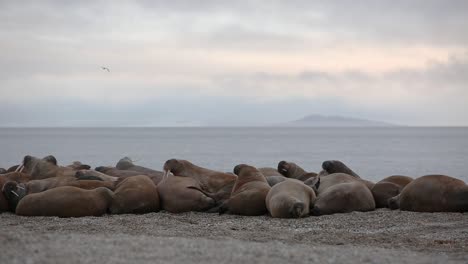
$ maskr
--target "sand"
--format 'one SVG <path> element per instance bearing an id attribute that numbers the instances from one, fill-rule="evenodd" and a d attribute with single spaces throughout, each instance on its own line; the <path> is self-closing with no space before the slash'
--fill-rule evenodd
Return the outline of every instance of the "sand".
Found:
<path id="1" fill-rule="evenodd" d="M 357 212 L 299 219 L 274 219 L 268 216 L 248 217 L 193 212 L 180 214 L 173 214 L 162 212 L 143 215 L 110 215 L 102 217 L 69 218 L 43 217 L 22 217 L 7 213 L 0 214 L 0 263 L 196 263 L 395 263 L 468 263 L 468 213 L 422 213 L 395 211 L 381 209 L 373 212 Z"/>

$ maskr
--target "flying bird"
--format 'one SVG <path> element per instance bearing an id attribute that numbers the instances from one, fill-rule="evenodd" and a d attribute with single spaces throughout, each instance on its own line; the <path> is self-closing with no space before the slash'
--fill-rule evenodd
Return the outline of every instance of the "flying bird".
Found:
<path id="1" fill-rule="evenodd" d="M 102 66 L 101 67 L 102 70 L 106 70 L 106 71 L 110 72 L 109 68 Z"/>

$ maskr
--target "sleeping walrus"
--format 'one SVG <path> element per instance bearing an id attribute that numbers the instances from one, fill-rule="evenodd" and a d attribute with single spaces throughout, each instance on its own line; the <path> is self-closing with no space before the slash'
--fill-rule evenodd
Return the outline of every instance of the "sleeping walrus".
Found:
<path id="1" fill-rule="evenodd" d="M 238 176 L 236 180 L 229 199 L 222 204 L 219 210 L 220 214 L 226 212 L 233 214 L 245 215 L 249 216 L 262 215 L 267 212 L 266 203 L 266 197 L 270 189 L 271 188 L 263 175 L 255 167 L 243 164 L 239 164 L 234 169 L 234 173 Z"/>
<path id="2" fill-rule="evenodd" d="M 159 201 L 159 197 L 156 186 L 148 176 L 142 175 L 125 178 L 120 182 L 119 182 L 115 188 L 113 201 L 109 209 L 111 214 L 126 214 L 131 213 L 140 214 L 159 211 L 160 207 Z"/>
<path id="3" fill-rule="evenodd" d="M 216 206 L 216 201 L 212 197 L 201 190 L 198 181 L 192 178 L 171 175 L 162 180 L 157 186 L 157 190 L 160 198 L 161 208 L 172 213 L 179 213 L 191 211 L 206 211 Z"/>
<path id="4" fill-rule="evenodd" d="M 65 187 L 59 187 L 38 193 L 26 195 L 23 199 L 20 200 L 16 208 L 16 214 L 24 216 L 47 216 L 70 217 L 97 216 L 105 214 L 112 202 L 114 194 L 111 190 L 102 187 L 90 190 L 67 186 Z"/>
<path id="5" fill-rule="evenodd" d="M 295 163 L 291 162 L 284 161 L 280 161 L 278 164 L 278 172 L 282 174 L 284 176 L 288 178 L 299 179 L 297 180 L 305 181 L 310 178 L 317 176 L 317 174 L 313 172 L 306 172 L 305 170 Z"/>
<path id="6" fill-rule="evenodd" d="M 389 207 L 392 209 L 399 209 L 407 211 L 426 212 L 468 212 L 468 186 L 461 180 L 449 176 L 441 175 L 426 175 L 418 178 L 412 181 L 405 186 L 399 195 L 389 199 Z"/>
<path id="7" fill-rule="evenodd" d="M 327 160 L 322 163 L 322 167 L 323 169 L 322 173 L 324 176 L 327 175 L 337 173 L 344 173 L 350 175 L 359 179 L 363 181 L 370 190 L 373 188 L 374 184 L 373 182 L 366 180 L 361 177 L 347 166 L 347 165 L 342 162 L 338 160 Z"/>
<path id="8" fill-rule="evenodd" d="M 381 208 L 388 207 L 388 200 L 393 197 L 398 195 L 405 186 L 413 180 L 413 178 L 406 176 L 394 175 L 385 178 L 375 184 L 371 190 L 375 200 L 377 208 Z"/>
<path id="9" fill-rule="evenodd" d="M 313 208 L 316 198 L 315 191 L 310 187 L 306 185 L 301 181 L 294 179 L 287 179 L 272 187 L 268 193 L 266 199 L 266 206 L 272 217 L 277 218 L 298 218 L 308 216 L 311 208 Z M 320 179 L 318 176 L 315 180 L 315 185 L 318 186 Z"/>
<path id="10" fill-rule="evenodd" d="M 317 176 L 320 177 L 320 184 L 317 190 L 317 198 L 312 213 L 315 215 L 319 215 L 339 213 L 345 213 L 355 211 L 369 211 L 375 209 L 375 202 L 371 192 L 362 180 L 348 174 L 340 173 L 335 173 L 323 177 Z M 314 185 L 313 177 L 304 182 L 306 184 L 310 186 Z"/>
<path id="11" fill-rule="evenodd" d="M 175 159 L 171 159 L 166 161 L 163 168 L 166 173 L 171 173 L 177 176 L 189 177 L 197 181 L 201 189 L 206 192 L 214 194 L 217 200 L 217 202 L 221 202 L 229 198 L 233 188 L 235 182 L 237 178 L 234 174 L 220 172 L 197 166 L 186 160 Z"/>

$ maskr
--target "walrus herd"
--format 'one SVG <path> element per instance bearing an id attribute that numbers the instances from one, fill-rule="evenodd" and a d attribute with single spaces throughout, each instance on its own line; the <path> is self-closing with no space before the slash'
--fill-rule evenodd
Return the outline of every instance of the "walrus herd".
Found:
<path id="1" fill-rule="evenodd" d="M 280 161 L 277 168 L 258 168 L 245 164 L 235 166 L 232 173 L 212 170 L 198 166 L 186 160 L 174 159 L 167 160 L 160 171 L 136 165 L 127 156 L 118 161 L 115 167 L 98 166 L 93 171 L 90 166 L 79 162 L 64 166 L 58 165 L 57 159 L 52 155 L 42 158 L 24 156 L 22 163 L 6 169 L 0 168 L 0 212 L 8 211 L 24 216 L 48 216 L 69 217 L 100 216 L 106 214 L 140 214 L 164 210 L 174 213 L 193 211 L 201 211 L 221 214 L 225 213 L 251 216 L 268 214 L 276 218 L 294 218 L 360 211 L 364 212 L 383 207 L 418 212 L 468 212 L 468 187 L 465 182 L 445 175 L 429 175 L 416 178 L 400 175 L 389 176 L 376 183 L 364 179 L 341 161 L 331 160 L 323 162 L 321 171 L 317 173 L 306 171 L 294 162 Z"/>

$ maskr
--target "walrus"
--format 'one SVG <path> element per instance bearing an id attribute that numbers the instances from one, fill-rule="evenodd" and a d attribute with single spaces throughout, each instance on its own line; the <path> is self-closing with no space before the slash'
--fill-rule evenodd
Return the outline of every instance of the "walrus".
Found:
<path id="1" fill-rule="evenodd" d="M 445 175 L 427 175 L 418 178 L 412 181 L 405 186 L 399 195 L 389 199 L 389 207 L 392 209 L 400 209 L 405 211 L 426 212 L 468 212 L 468 186 L 464 181 Z"/>
<path id="2" fill-rule="evenodd" d="M 71 168 L 76 171 L 81 170 L 88 170 L 92 167 L 91 166 L 84 164 L 79 161 L 73 161 L 72 164 L 65 166 Z"/>
<path id="3" fill-rule="evenodd" d="M 373 182 L 366 180 L 361 177 L 342 162 L 338 160 L 327 160 L 322 163 L 322 167 L 324 171 L 326 174 L 343 173 L 347 174 L 362 180 L 370 190 L 374 187 L 375 184 Z"/>
<path id="4" fill-rule="evenodd" d="M 22 199 L 19 202 L 16 208 L 16 214 L 24 216 L 46 216 L 69 217 L 100 216 L 106 213 L 113 200 L 114 193 L 107 188 L 102 187 L 90 190 L 87 190 L 75 187 L 66 186 L 52 189 L 43 192 L 27 195 Z"/>
<path id="5" fill-rule="evenodd" d="M 177 176 L 188 177 L 195 179 L 199 184 L 200 188 L 204 191 L 209 193 L 216 194 L 216 198 L 218 202 L 222 202 L 230 197 L 234 184 L 237 178 L 235 175 L 212 170 L 197 166 L 186 160 L 176 159 L 171 159 L 166 161 L 163 168 L 165 172 L 169 172 Z"/>
<path id="6" fill-rule="evenodd" d="M 257 169 L 255 167 L 244 164 L 240 164 L 234 167 L 234 173 L 238 176 L 235 182 L 230 198 L 222 204 L 219 209 L 219 213 L 226 213 L 250 216 L 262 215 L 267 213 L 266 202 L 265 200 L 268 193 L 271 188 L 262 173 Z"/>
<path id="7" fill-rule="evenodd" d="M 80 178 L 94 176 L 102 178 L 105 178 L 101 175 L 103 174 L 120 179 L 124 179 L 130 177 L 141 175 L 143 175 L 147 176 L 152 180 L 155 185 L 159 184 L 163 178 L 163 174 L 161 173 L 154 173 L 142 172 L 126 170 L 119 170 L 115 168 L 111 167 L 107 167 L 101 166 L 100 167 L 96 167 L 96 170 L 86 170 Z"/>
<path id="8" fill-rule="evenodd" d="M 4 185 L 8 182 L 13 181 L 17 182 L 22 183 L 26 182 L 30 180 L 30 176 L 28 174 L 16 172 L 12 172 L 0 175 L 0 190 L 2 190 L 0 193 L 0 212 L 10 211 L 14 212 L 14 208 L 10 208 L 10 203 L 4 193 Z M 13 195 L 15 194 L 11 193 L 9 194 Z"/>
<path id="9" fill-rule="evenodd" d="M 292 178 L 304 181 L 310 178 L 317 176 L 317 174 L 313 172 L 307 172 L 302 168 L 295 163 L 291 162 L 284 161 L 280 161 L 278 164 L 278 172 L 280 173 L 284 176 L 288 178 Z"/>
<path id="10" fill-rule="evenodd" d="M 3 168 L 0 168 L 0 174 L 6 174 L 7 172 L 7 170 Z"/>
<path id="11" fill-rule="evenodd" d="M 342 162 L 338 160 L 327 160 L 322 163 L 322 167 L 328 174 L 339 173 L 345 173 L 349 175 L 353 176 L 357 178 L 362 178 L 352 170 L 346 165 Z"/>
<path id="12" fill-rule="evenodd" d="M 100 167 L 96 167 L 95 170 L 96 171 L 103 173 L 110 176 L 119 177 L 127 177 L 139 175 L 151 175 L 151 173 L 145 173 L 136 171 L 126 170 L 120 170 L 114 167 L 102 166 L 98 166 Z"/>
<path id="13" fill-rule="evenodd" d="M 65 186 L 69 186 L 78 188 L 83 189 L 95 189 L 100 187 L 104 187 L 114 191 L 114 182 L 99 181 L 93 180 L 78 180 L 73 177 L 53 177 L 40 180 L 33 180 L 21 183 L 14 181 L 8 181 L 3 187 L 2 191 L 8 203 L 9 208 L 13 211 L 16 207 L 19 201 L 26 195 L 43 192 L 52 189 Z M 20 189 L 20 192 L 15 191 L 16 189 Z M 10 185 L 8 188 L 8 183 Z"/>
<path id="14" fill-rule="evenodd" d="M 312 211 L 312 215 L 319 215 L 350 212 L 355 211 L 370 211 L 375 209 L 375 202 L 372 193 L 362 180 L 348 174 L 342 173 L 334 173 L 320 178 L 320 184 L 316 192 L 317 196 L 314 207 Z M 310 186 L 314 186 L 314 179 L 311 178 L 303 183 Z"/>
<path id="15" fill-rule="evenodd" d="M 106 181 L 86 180 L 79 180 L 74 177 L 54 177 L 38 180 L 32 180 L 24 184 L 28 194 L 42 192 L 51 189 L 64 186 L 73 186 L 78 188 L 87 189 L 92 189 L 100 187 L 105 187 L 113 190 L 115 183 Z"/>
<path id="16" fill-rule="evenodd" d="M 170 175 L 172 176 L 164 178 L 157 186 L 157 191 L 159 195 L 161 208 L 172 213 L 179 213 L 191 211 L 206 211 L 216 206 L 217 204 L 215 200 L 201 190 L 198 181 L 192 178 Z"/>
<path id="17" fill-rule="evenodd" d="M 75 175 L 76 170 L 70 167 L 66 167 L 58 166 L 57 161 L 55 157 L 51 155 L 45 157 L 41 159 L 28 155 L 24 157 L 23 162 L 24 170 L 31 175 L 31 179 L 43 179 L 55 177 L 71 177 Z"/>
<path id="18" fill-rule="evenodd" d="M 115 182 L 120 179 L 119 178 L 119 177 L 110 176 L 104 173 L 92 170 L 80 170 L 75 173 L 75 177 L 80 180 L 97 180 L 104 181 Z"/>
<path id="19" fill-rule="evenodd" d="M 272 217 L 277 218 L 298 218 L 308 216 L 311 208 L 313 208 L 316 198 L 315 191 L 301 181 L 294 179 L 287 179 L 277 184 L 271 188 L 266 197 L 266 206 Z M 320 182 L 320 177 L 315 178 L 316 184 Z"/>
<path id="20" fill-rule="evenodd" d="M 388 200 L 393 197 L 398 195 L 405 186 L 413 180 L 413 178 L 406 176 L 397 175 L 393 175 L 385 178 L 375 184 L 371 190 L 376 204 L 376 208 L 381 208 L 388 207 Z"/>
<path id="21" fill-rule="evenodd" d="M 124 157 L 117 162 L 116 167 L 117 169 L 122 170 L 129 170 L 134 171 L 141 172 L 144 174 L 160 174 L 162 177 L 163 173 L 163 172 L 144 167 L 136 165 L 133 162 L 129 157 Z"/>
<path id="22" fill-rule="evenodd" d="M 156 212 L 160 210 L 159 197 L 156 186 L 148 176 L 142 175 L 125 178 L 120 182 L 119 182 L 115 188 L 113 201 L 109 209 L 111 214 L 129 214 L 127 213 L 142 214 L 152 212 Z"/>

